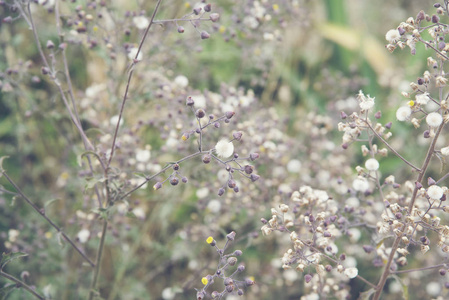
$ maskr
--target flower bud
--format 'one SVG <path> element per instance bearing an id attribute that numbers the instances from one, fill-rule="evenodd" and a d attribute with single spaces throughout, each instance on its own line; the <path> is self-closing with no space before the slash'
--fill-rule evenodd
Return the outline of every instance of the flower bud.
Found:
<path id="1" fill-rule="evenodd" d="M 187 183 L 188 181 L 187 177 L 182 177 L 181 181 L 184 183 Z"/>
<path id="2" fill-rule="evenodd" d="M 218 13 L 212 13 L 211 15 L 210 13 L 210 17 L 209 15 L 211 21 L 213 22 L 217 22 L 219 20 L 220 16 Z"/>
<path id="3" fill-rule="evenodd" d="M 245 266 L 242 264 L 238 266 L 237 271 L 239 272 L 243 272 L 245 270 Z"/>
<path id="4" fill-rule="evenodd" d="M 187 97 L 186 101 L 186 105 L 188 106 L 192 106 L 194 105 L 194 101 L 192 97 L 190 96 L 188 97 Z"/>
<path id="5" fill-rule="evenodd" d="M 50 40 L 48 40 L 46 44 L 47 49 L 53 49 L 55 47 L 54 43 Z"/>
<path id="6" fill-rule="evenodd" d="M 375 117 L 376 119 L 380 119 L 382 115 L 381 112 L 382 111 L 379 111 L 375 113 Z"/>
<path id="7" fill-rule="evenodd" d="M 312 275 L 308 274 L 307 273 L 304 277 L 306 283 L 309 283 L 312 279 Z"/>
<path id="8" fill-rule="evenodd" d="M 230 232 L 227 236 L 226 236 L 229 241 L 233 241 L 234 240 L 236 235 L 235 231 Z"/>
<path id="9" fill-rule="evenodd" d="M 201 37 L 201 39 L 208 39 L 210 36 L 211 35 L 207 32 L 205 31 L 202 31 L 200 35 Z"/>
<path id="10" fill-rule="evenodd" d="M 254 173 L 253 172 L 254 169 L 253 166 L 249 165 L 245 165 L 244 168 L 245 173 L 248 174 Z"/>
<path id="11" fill-rule="evenodd" d="M 244 294 L 244 291 L 241 289 L 238 289 L 237 293 L 240 297 L 241 296 Z"/>
<path id="12" fill-rule="evenodd" d="M 257 153 L 251 153 L 249 157 L 251 161 L 253 161 L 257 159 L 258 157 L 259 159 L 259 154 Z"/>
<path id="13" fill-rule="evenodd" d="M 178 178 L 176 177 L 172 177 L 170 180 L 170 184 L 174 186 L 176 186 L 179 182 Z"/>
<path id="14" fill-rule="evenodd" d="M 157 182 L 153 187 L 154 190 L 158 190 L 158 189 L 162 188 L 162 183 L 161 182 Z"/>
<path id="15" fill-rule="evenodd" d="M 179 34 L 180 33 L 184 33 L 185 30 L 183 26 L 178 26 L 177 30 Z"/>
<path id="16" fill-rule="evenodd" d="M 235 112 L 229 111 L 225 113 L 225 117 L 228 119 L 231 119 L 235 114 Z"/>
<path id="17" fill-rule="evenodd" d="M 238 141 L 240 141 L 242 137 L 243 133 L 240 131 L 236 132 L 234 132 L 233 135 L 234 139 Z"/>
<path id="18" fill-rule="evenodd" d="M 228 187 L 233 189 L 234 188 L 236 187 L 236 181 L 232 179 L 228 180 Z"/>
<path id="19" fill-rule="evenodd" d="M 198 8 L 194 8 L 193 11 L 195 15 L 199 15 L 201 13 L 202 9 L 201 7 L 196 7 Z"/>
<path id="20" fill-rule="evenodd" d="M 202 109 L 198 109 L 196 112 L 196 117 L 200 118 L 200 119 L 204 117 L 206 114 L 204 110 Z"/>
<path id="21" fill-rule="evenodd" d="M 341 119 L 346 119 L 347 118 L 347 114 L 345 112 L 341 111 L 340 114 Z"/>
<path id="22" fill-rule="evenodd" d="M 233 255 L 238 256 L 240 256 L 244 253 L 240 250 L 235 250 L 233 254 Z"/>
<path id="23" fill-rule="evenodd" d="M 251 174 L 250 177 L 251 181 L 253 182 L 257 181 L 260 177 L 260 176 L 255 174 Z"/>
<path id="24" fill-rule="evenodd" d="M 232 266 L 234 266 L 236 264 L 237 260 L 237 258 L 235 257 L 230 257 L 227 259 L 227 263 Z"/>
<path id="25" fill-rule="evenodd" d="M 211 159 L 211 156 L 209 154 L 205 154 L 207 155 L 204 155 L 202 159 L 203 163 L 207 164 L 210 163 Z"/>
<path id="26" fill-rule="evenodd" d="M 211 4 L 206 4 L 204 7 L 204 11 L 206 12 L 210 12 L 211 10 Z"/>
<path id="27" fill-rule="evenodd" d="M 440 19 L 437 15 L 433 14 L 435 15 L 432 15 L 431 19 L 432 23 L 438 23 Z"/>
<path id="28" fill-rule="evenodd" d="M 233 188 L 234 192 L 237 193 L 239 192 L 239 187 L 237 186 Z"/>
<path id="29" fill-rule="evenodd" d="M 225 190 L 222 188 L 221 187 L 218 191 L 218 196 L 222 196 L 224 194 Z"/>

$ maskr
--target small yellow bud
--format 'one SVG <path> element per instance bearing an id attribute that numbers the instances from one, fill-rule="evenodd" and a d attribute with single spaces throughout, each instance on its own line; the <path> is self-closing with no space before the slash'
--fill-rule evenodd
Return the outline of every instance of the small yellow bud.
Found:
<path id="1" fill-rule="evenodd" d="M 278 11 L 279 9 L 279 5 L 277 4 L 273 4 L 272 7 L 274 11 Z"/>
<path id="2" fill-rule="evenodd" d="M 201 282 L 204 284 L 202 285 L 207 285 L 209 281 L 208 280 L 206 277 L 203 277 L 201 280 Z"/>
<path id="3" fill-rule="evenodd" d="M 408 103 L 409 106 L 412 107 L 416 104 L 415 103 L 413 100 L 410 100 Z"/>
<path id="4" fill-rule="evenodd" d="M 214 240 L 212 236 L 209 236 L 206 240 L 207 243 L 210 244 L 214 241 Z"/>

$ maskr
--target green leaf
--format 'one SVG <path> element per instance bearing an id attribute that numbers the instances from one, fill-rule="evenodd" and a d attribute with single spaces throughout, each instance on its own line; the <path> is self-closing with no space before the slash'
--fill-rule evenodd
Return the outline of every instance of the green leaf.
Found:
<path id="1" fill-rule="evenodd" d="M 369 300 L 371 296 L 372 295 L 374 294 L 376 290 L 373 288 L 372 288 L 367 291 L 360 293 L 358 300 Z"/>
<path id="2" fill-rule="evenodd" d="M 99 216 L 105 220 L 109 219 L 108 218 L 109 213 L 109 209 L 105 208 L 95 208 L 90 210 L 95 213 L 101 215 Z"/>
<path id="3" fill-rule="evenodd" d="M 409 286 L 405 284 L 401 278 L 396 275 L 391 275 L 391 277 L 395 279 L 401 285 L 402 289 L 402 295 L 404 300 L 408 300 L 409 298 L 408 287 Z"/>
<path id="4" fill-rule="evenodd" d="M 3 156 L 1 157 L 0 158 L 0 172 L 1 172 L 2 172 L 4 171 L 3 166 L 3 161 L 8 158 L 10 157 L 8 156 Z M 2 175 L 3 174 L 0 173 L 0 179 Z"/>
<path id="5" fill-rule="evenodd" d="M 52 199 L 45 202 L 44 207 L 45 210 L 51 205 L 55 202 L 60 200 L 62 199 L 57 198 L 56 199 Z"/>
<path id="6" fill-rule="evenodd" d="M 91 178 L 86 178 L 86 182 L 85 189 L 86 190 L 94 188 L 97 183 L 102 183 L 106 181 L 106 178 L 101 178 L 89 177 Z"/>
<path id="7" fill-rule="evenodd" d="M 2 254 L 2 258 L 0 262 L 0 269 L 3 269 L 6 264 L 13 260 L 21 257 L 28 256 L 28 254 L 27 253 L 19 252 L 13 252 L 9 253 L 4 253 Z"/>
<path id="8" fill-rule="evenodd" d="M 128 212 L 124 215 L 129 218 L 136 219 L 137 219 L 137 216 L 131 211 Z"/>

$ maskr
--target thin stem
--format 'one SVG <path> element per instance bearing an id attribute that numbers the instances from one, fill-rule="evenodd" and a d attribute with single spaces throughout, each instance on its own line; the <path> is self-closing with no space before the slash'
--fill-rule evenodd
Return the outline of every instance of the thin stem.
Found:
<path id="1" fill-rule="evenodd" d="M 149 24 L 145 31 L 140 43 L 134 60 L 130 67 L 127 83 L 120 110 L 119 116 L 115 130 L 112 144 L 111 149 L 111 153 L 107 165 L 108 168 L 112 160 L 114 154 L 116 141 L 118 133 L 120 122 L 121 121 L 125 105 L 127 100 L 129 89 L 130 84 L 133 74 L 133 67 L 137 62 L 137 58 L 140 53 L 143 46 L 145 40 L 151 27 L 154 23 L 154 19 L 156 15 L 162 0 L 158 0 L 155 9 L 153 13 Z"/>
<path id="2" fill-rule="evenodd" d="M 415 166 L 399 154 L 385 139 L 377 133 L 367 121 L 363 120 L 361 121 L 364 121 L 371 130 L 390 150 L 391 151 L 398 157 L 408 165 L 414 169 L 419 172 L 422 171 L 417 167 Z"/>
<path id="3" fill-rule="evenodd" d="M 210 18 L 201 18 L 193 19 L 177 18 L 179 19 L 174 19 L 158 20 L 154 20 L 153 23 L 156 24 L 166 23 L 182 21 L 188 21 L 186 22 L 195 21 L 210 21 Z"/>
<path id="4" fill-rule="evenodd" d="M 439 268 L 445 267 L 448 265 L 444 264 L 438 264 L 440 265 L 436 265 L 427 267 L 412 269 L 398 271 L 390 272 L 393 274 L 409 273 L 412 272 L 428 270 Z"/>
<path id="5" fill-rule="evenodd" d="M 105 219 L 103 225 L 102 233 L 99 246 L 97 250 L 96 264 L 95 265 L 94 273 L 89 294 L 89 300 L 92 300 L 95 295 L 95 290 L 97 283 L 99 274 L 101 267 L 101 262 L 104 246 L 108 223 Z"/>
<path id="6" fill-rule="evenodd" d="M 372 300 L 379 300 L 388 277 L 391 273 L 390 267 L 404 232 L 406 225 L 404 224 L 401 231 L 401 234 L 396 237 L 391 248 L 391 251 L 386 265 L 376 288 L 376 292 Z M 423 179 L 432 157 L 435 149 L 435 145 L 442 130 L 445 124 L 444 121 L 439 127 L 430 145 L 425 159 L 422 167 L 420 171 L 416 182 L 422 183 Z M 418 188 L 416 184 L 411 199 L 408 209 L 408 214 L 410 215 L 414 206 L 417 196 Z"/>
<path id="7" fill-rule="evenodd" d="M 61 234 L 64 238 L 82 257 L 93 267 L 95 267 L 95 264 L 89 259 L 59 227 L 50 219 L 45 215 L 45 211 L 42 210 L 33 203 L 22 191 L 15 183 L 7 174 L 4 170 L 0 172 L 16 190 L 19 195 L 42 217 L 56 230 Z"/>
<path id="8" fill-rule="evenodd" d="M 35 297 L 38 299 L 45 300 L 45 297 L 42 296 L 33 290 L 33 288 L 28 285 L 24 282 L 13 276 L 7 273 L 3 272 L 3 270 L 0 270 L 0 276 L 1 276 L 16 283 L 16 285 L 22 288 L 23 288 L 29 292 Z"/>

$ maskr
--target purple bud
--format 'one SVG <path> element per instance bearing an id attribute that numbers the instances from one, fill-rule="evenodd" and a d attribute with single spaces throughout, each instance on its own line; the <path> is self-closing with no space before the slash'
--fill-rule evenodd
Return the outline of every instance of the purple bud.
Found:
<path id="1" fill-rule="evenodd" d="M 419 182 L 415 182 L 415 187 L 418 189 L 420 189 L 424 186 Z"/>
<path id="2" fill-rule="evenodd" d="M 218 297 L 219 297 L 220 293 L 218 291 L 214 291 L 211 293 L 211 297 L 214 299 Z"/>
<path id="3" fill-rule="evenodd" d="M 340 260 L 343 261 L 346 259 L 346 256 L 343 252 L 340 256 Z"/>
<path id="4" fill-rule="evenodd" d="M 432 15 L 431 19 L 432 23 L 438 23 L 440 19 L 437 15 L 433 14 L 435 15 Z"/>
<path id="5" fill-rule="evenodd" d="M 240 297 L 241 296 L 244 294 L 244 291 L 241 289 L 238 289 L 237 293 Z"/>
<path id="6" fill-rule="evenodd" d="M 306 283 L 309 283 L 312 279 L 312 275 L 308 274 L 307 273 L 304 277 Z"/>
<path id="7" fill-rule="evenodd" d="M 192 97 L 190 96 L 188 97 L 187 97 L 186 101 L 186 105 L 188 106 L 192 106 L 194 105 L 194 101 Z"/>
<path id="8" fill-rule="evenodd" d="M 209 15 L 211 21 L 213 22 L 217 22 L 219 20 L 220 16 L 218 13 L 212 13 L 211 15 L 210 13 L 210 17 Z"/>
<path id="9" fill-rule="evenodd" d="M 403 215 L 401 215 L 403 214 L 399 212 L 395 214 L 396 219 L 398 219 L 398 220 L 402 218 Z"/>
<path id="10" fill-rule="evenodd" d="M 257 153 L 251 153 L 249 157 L 251 161 L 253 161 L 257 159 L 258 157 L 259 159 L 259 154 Z"/>
<path id="11" fill-rule="evenodd" d="M 222 196 L 224 194 L 225 190 L 222 188 L 221 187 L 218 191 L 218 196 Z"/>
<path id="12" fill-rule="evenodd" d="M 203 118 L 206 114 L 204 110 L 202 109 L 198 109 L 196 112 L 196 117 L 200 118 L 199 119 Z"/>
<path id="13" fill-rule="evenodd" d="M 233 254 L 233 255 L 238 256 L 240 256 L 244 253 L 240 250 L 235 250 Z"/>
<path id="14" fill-rule="evenodd" d="M 424 84 L 424 79 L 422 78 L 418 78 L 417 81 L 418 85 L 420 85 Z"/>
<path id="15" fill-rule="evenodd" d="M 437 184 L 436 183 L 436 182 L 433 178 L 429 177 L 428 178 L 428 184 L 429 186 Z"/>
<path id="16" fill-rule="evenodd" d="M 187 177 L 182 177 L 181 181 L 184 183 L 187 183 L 188 181 Z"/>
<path id="17" fill-rule="evenodd" d="M 199 15 L 202 10 L 202 8 L 200 7 L 196 7 L 198 8 L 194 8 L 193 11 L 195 15 Z"/>
<path id="18" fill-rule="evenodd" d="M 49 68 L 45 67 L 42 67 L 41 70 L 42 74 L 45 75 L 49 74 L 50 72 Z"/>
<path id="19" fill-rule="evenodd" d="M 385 126 L 387 129 L 391 129 L 392 125 L 392 122 L 388 122 Z"/>
<path id="20" fill-rule="evenodd" d="M 245 285 L 248 287 L 253 285 L 256 283 L 252 280 L 247 278 L 246 280 L 245 278 Z"/>
<path id="21" fill-rule="evenodd" d="M 179 164 L 178 165 L 177 163 L 173 165 L 173 169 L 176 171 L 179 170 L 180 167 Z"/>
<path id="22" fill-rule="evenodd" d="M 436 9 L 437 8 L 441 7 L 441 4 L 440 3 L 436 3 L 433 5 Z"/>
<path id="23" fill-rule="evenodd" d="M 376 119 L 380 119 L 382 115 L 380 110 L 379 112 L 378 110 L 378 112 L 376 112 L 374 116 L 375 116 Z"/>
<path id="24" fill-rule="evenodd" d="M 211 10 L 211 4 L 206 4 L 204 7 L 205 12 L 210 12 Z"/>
<path id="25" fill-rule="evenodd" d="M 235 114 L 235 112 L 229 111 L 225 113 L 225 117 L 228 119 L 231 119 Z"/>
<path id="26" fill-rule="evenodd" d="M 268 222 L 265 218 L 261 218 L 261 222 L 264 224 L 267 224 Z"/>
<path id="27" fill-rule="evenodd" d="M 179 182 L 178 178 L 176 177 L 172 177 L 170 180 L 170 184 L 174 186 L 176 186 Z"/>
<path id="28" fill-rule="evenodd" d="M 443 50 L 446 46 L 446 43 L 444 41 L 440 41 L 438 44 L 438 48 L 439 50 Z"/>
<path id="29" fill-rule="evenodd" d="M 205 31 L 202 31 L 200 35 L 201 37 L 201 39 L 208 39 L 210 36 L 211 35 L 207 32 Z"/>
<path id="30" fill-rule="evenodd" d="M 234 282 L 232 278 L 228 277 L 224 279 L 224 282 L 223 282 L 225 286 L 232 285 L 234 284 Z"/>
<path id="31" fill-rule="evenodd" d="M 203 163 L 207 164 L 210 163 L 211 159 L 211 156 L 209 154 L 205 154 L 207 155 L 204 155 L 202 159 Z"/>
<path id="32" fill-rule="evenodd" d="M 251 174 L 250 177 L 251 181 L 253 182 L 257 181 L 260 177 L 260 176 L 255 174 Z"/>
<path id="33" fill-rule="evenodd" d="M 253 172 L 254 169 L 253 166 L 249 165 L 245 165 L 244 168 L 245 173 L 248 174 L 254 173 Z"/>
<path id="34" fill-rule="evenodd" d="M 440 275 L 442 276 L 446 275 L 447 271 L 446 269 L 440 269 L 439 272 Z"/>
<path id="35" fill-rule="evenodd" d="M 231 293 L 234 289 L 234 285 L 227 285 L 229 286 L 225 286 L 227 287 L 225 288 L 228 293 Z"/>
<path id="36" fill-rule="evenodd" d="M 233 135 L 234 139 L 238 141 L 240 141 L 242 137 L 243 133 L 240 131 L 236 132 L 234 132 Z"/>
<path id="37" fill-rule="evenodd" d="M 219 122 L 215 122 L 214 125 L 215 128 L 220 128 L 220 123 Z"/>
<path id="38" fill-rule="evenodd" d="M 340 114 L 341 119 L 346 119 L 347 118 L 347 114 L 345 112 L 341 111 Z"/>
<path id="39" fill-rule="evenodd" d="M 416 18 L 418 21 L 421 21 L 425 19 L 425 14 L 423 10 L 421 10 L 418 14 Z"/>
<path id="40" fill-rule="evenodd" d="M 236 235 L 235 231 L 232 231 L 226 236 L 229 241 L 233 241 L 234 240 Z"/>
<path id="41" fill-rule="evenodd" d="M 327 272 L 328 272 L 332 271 L 332 266 L 330 265 L 326 265 L 325 268 Z"/>
<path id="42" fill-rule="evenodd" d="M 430 138 L 430 131 L 429 130 L 425 130 L 423 134 L 424 138 Z"/>
<path id="43" fill-rule="evenodd" d="M 324 238 L 325 237 L 331 237 L 332 236 L 330 232 L 326 231 L 323 233 Z"/>
<path id="44" fill-rule="evenodd" d="M 237 193 L 239 192 L 239 187 L 237 186 L 233 188 L 234 192 Z"/>
<path id="45" fill-rule="evenodd" d="M 405 30 L 403 27 L 398 27 L 398 31 L 401 36 L 405 34 L 406 31 Z"/>
<path id="46" fill-rule="evenodd" d="M 239 272 L 243 272 L 245 270 L 245 266 L 241 264 L 241 265 L 238 266 L 237 271 Z"/>
<path id="47" fill-rule="evenodd" d="M 64 50 L 67 48 L 67 43 L 61 43 L 58 47 L 59 49 Z"/>
<path id="48" fill-rule="evenodd" d="M 185 30 L 183 26 L 178 26 L 177 30 L 179 34 L 180 33 L 184 33 Z"/>
<path id="49" fill-rule="evenodd" d="M 346 150 L 348 147 L 349 146 L 348 143 L 343 143 L 341 147 Z"/>
<path id="50" fill-rule="evenodd" d="M 228 187 L 234 189 L 232 188 L 236 187 L 236 183 L 235 180 L 231 179 L 229 180 L 228 181 Z"/>
<path id="51" fill-rule="evenodd" d="M 206 296 L 205 292 L 201 291 L 198 291 L 196 297 L 197 295 L 197 300 L 201 300 L 205 299 Z"/>
<path id="52" fill-rule="evenodd" d="M 154 190 L 158 190 L 158 189 L 162 188 L 162 183 L 161 182 L 157 182 L 153 187 Z"/>
<path id="53" fill-rule="evenodd" d="M 46 44 L 47 49 L 53 49 L 55 47 L 54 43 L 50 40 L 48 40 Z"/>
<path id="54" fill-rule="evenodd" d="M 363 248 L 365 252 L 369 254 L 370 253 L 373 251 L 374 251 L 374 247 L 370 245 L 364 245 Z"/>

